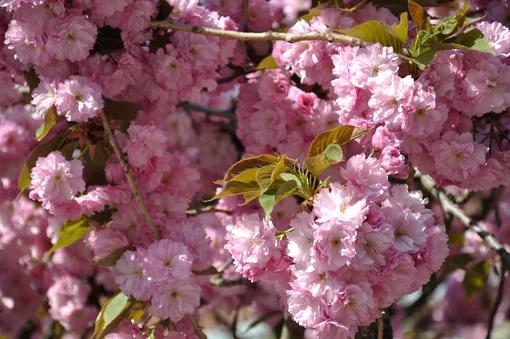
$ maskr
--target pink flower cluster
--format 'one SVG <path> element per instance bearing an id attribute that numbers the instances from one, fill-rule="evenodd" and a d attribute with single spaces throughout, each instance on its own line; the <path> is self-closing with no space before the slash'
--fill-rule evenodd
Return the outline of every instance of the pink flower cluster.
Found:
<path id="1" fill-rule="evenodd" d="M 270 221 L 254 215 L 247 216 L 232 226 L 227 226 L 227 243 L 225 247 L 233 256 L 237 272 L 252 280 L 279 281 L 278 290 L 295 320 L 302 326 L 315 329 L 319 338 L 353 338 L 358 326 L 367 326 L 379 316 L 379 310 L 390 305 L 400 296 L 416 291 L 429 280 L 431 274 L 439 269 L 448 254 L 447 238 L 442 228 L 436 225 L 432 211 L 425 207 L 427 200 L 422 198 L 421 192 L 409 192 L 406 185 L 390 186 L 386 172 L 377 159 L 367 158 L 363 154 L 350 158 L 342 174 L 346 184 L 334 183 L 319 193 L 315 199 L 312 213 L 301 212 L 290 223 L 291 229 L 286 232 L 288 241 L 277 241 L 276 230 Z M 289 271 L 290 258 L 293 264 Z"/>
<path id="2" fill-rule="evenodd" d="M 427 174 L 434 176 L 441 185 L 453 185 L 474 190 L 489 189 L 508 181 L 509 146 L 506 137 L 509 127 L 506 111 L 510 103 L 508 82 L 509 68 L 507 59 L 510 42 L 510 30 L 498 23 L 479 22 L 475 26 L 484 33 L 497 56 L 471 51 L 443 51 L 418 79 L 400 76 L 401 61 L 391 48 L 376 44 L 361 48 L 322 41 L 308 41 L 295 43 L 277 42 L 272 54 L 281 69 L 265 71 L 260 77 L 251 80 L 241 88 L 237 113 L 239 120 L 238 137 L 249 146 L 247 153 L 282 152 L 291 156 L 303 158 L 313 136 L 338 124 L 350 124 L 364 129 L 373 128 L 370 138 L 363 138 L 359 143 L 366 149 L 376 149 L 384 167 L 396 176 L 405 177 L 407 173 L 405 157 Z M 372 18 L 394 23 L 397 19 L 385 10 L 378 10 L 368 5 L 352 14 L 337 11 L 331 8 L 326 9 L 308 23 L 301 19 L 289 30 L 296 33 L 327 32 L 334 28 L 351 28 L 362 19 Z"/>
<path id="3" fill-rule="evenodd" d="M 487 21 L 477 23 L 497 55 L 462 50 L 442 52 L 420 77 L 405 76 L 404 63 L 391 48 L 375 44 L 360 48 L 327 41 L 275 42 L 248 42 L 154 27 L 154 19 L 219 29 L 259 32 L 290 26 L 290 33 L 329 32 L 336 28 L 347 29 L 368 20 L 381 20 L 391 25 L 399 21 L 390 11 L 367 4 L 350 14 L 331 6 L 309 20 L 294 21 L 300 12 L 308 9 L 313 1 L 249 0 L 246 13 L 240 0 L 153 0 L 0 0 L 0 82 L 0 162 L 0 214 L 0 333 L 16 337 L 25 324 L 35 324 L 34 338 L 49 334 L 56 321 L 73 337 L 88 335 L 104 298 L 120 290 L 147 308 L 140 324 L 124 319 L 107 339 L 146 338 L 148 328 L 141 325 L 151 316 L 172 321 L 170 330 L 158 325 L 153 332 L 155 338 L 196 338 L 195 328 L 187 316 L 217 310 L 228 312 L 249 306 L 259 316 L 284 308 L 299 324 L 314 331 L 319 338 L 352 338 L 358 327 L 367 325 L 400 296 L 418 290 L 441 265 L 448 252 L 445 235 L 420 192 L 409 192 L 407 186 L 390 184 L 388 176 L 406 178 L 410 164 L 444 184 L 479 190 L 510 184 L 510 147 L 508 142 L 510 94 L 510 33 L 502 16 L 509 11 L 508 1 L 470 1 L 474 8 L 488 11 Z M 328 170 L 332 183 L 314 197 L 312 210 L 294 215 L 300 204 L 291 197 L 280 202 L 268 217 L 255 201 L 240 207 L 237 197 L 222 198 L 212 211 L 203 202 L 213 196 L 216 180 L 243 155 L 283 153 L 290 157 L 304 159 L 311 141 L 321 132 L 346 124 L 372 130 L 369 134 L 343 147 L 345 162 Z M 18 195 L 17 178 L 30 152 L 36 147 L 35 130 L 56 113 L 58 121 L 42 144 L 59 135 L 64 141 L 50 153 L 28 162 L 31 179 L 28 196 Z M 150 218 L 140 211 L 121 164 L 106 138 L 98 115 L 106 113 Z M 62 224 L 82 218 L 87 222 L 85 239 L 45 256 L 64 231 Z M 464 249 L 479 258 L 493 258 L 495 254 L 466 234 Z M 482 225 L 503 240 L 508 238 L 508 225 L 494 226 L 498 217 L 490 214 Z M 240 280 L 242 285 L 222 287 L 210 283 L 212 269 L 224 269 L 223 280 Z M 270 53 L 280 67 L 246 74 Z M 445 308 L 437 317 L 448 323 L 452 309 Z M 460 296 L 452 294 L 452 305 L 463 305 Z M 416 28 L 410 23 L 409 44 L 414 40 Z"/>

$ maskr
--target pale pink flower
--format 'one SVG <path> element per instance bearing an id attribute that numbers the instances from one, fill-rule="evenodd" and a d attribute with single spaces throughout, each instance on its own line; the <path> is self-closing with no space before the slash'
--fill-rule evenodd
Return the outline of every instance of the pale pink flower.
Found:
<path id="1" fill-rule="evenodd" d="M 307 290 L 296 290 L 292 289 L 287 291 L 287 304 L 289 313 L 291 313 L 295 321 L 302 326 L 310 328 L 315 326 L 324 320 L 327 308 L 326 304 L 322 298 L 313 297 Z"/>
<path id="2" fill-rule="evenodd" d="M 321 224 L 314 234 L 314 240 L 313 247 L 318 261 L 322 267 L 332 270 L 338 269 L 349 263 L 355 254 L 355 245 L 354 243 L 355 227 L 347 221 L 348 222 L 326 222 Z"/>
<path id="3" fill-rule="evenodd" d="M 14 50 L 14 58 L 25 64 L 36 64 L 44 67 L 50 60 L 50 58 L 45 47 L 44 35 L 40 32 L 38 32 L 38 28 L 33 24 L 17 20 L 12 20 L 9 24 L 9 28 L 5 33 L 5 43 L 9 50 Z"/>
<path id="4" fill-rule="evenodd" d="M 192 262 L 192 269 L 197 271 L 204 270 L 212 265 L 211 258 L 213 254 L 211 247 L 211 242 L 204 229 L 204 224 L 197 218 L 187 218 L 175 225 L 173 225 L 170 233 L 172 240 L 179 242 L 185 245 L 189 252 L 189 257 Z M 187 206 L 182 209 L 185 210 Z"/>
<path id="5" fill-rule="evenodd" d="M 498 59 L 493 57 L 481 61 L 476 64 L 476 68 L 470 68 L 462 84 L 462 86 L 469 101 L 458 100 L 459 109 L 469 116 L 481 116 L 486 113 L 491 111 L 499 113 L 506 109 L 510 104 L 510 67 L 504 64 Z"/>
<path id="6" fill-rule="evenodd" d="M 193 84 L 191 63 L 180 56 L 177 50 L 170 45 L 168 45 L 166 50 L 160 49 L 156 52 L 155 59 L 153 63 L 155 70 L 156 80 L 168 90 L 182 90 L 187 88 Z"/>
<path id="7" fill-rule="evenodd" d="M 158 157 L 163 155 L 166 147 L 166 138 L 162 130 L 159 129 L 153 125 L 142 125 L 131 124 L 127 131 L 129 135 L 129 142 L 123 147 L 123 151 L 127 153 L 128 155 L 130 165 L 137 167 L 141 167 L 147 164 L 150 159 L 155 156 Z"/>
<path id="8" fill-rule="evenodd" d="M 68 276 L 64 276 L 56 280 L 53 285 L 49 288 L 47 293 L 49 302 L 51 315 L 57 320 L 68 317 L 76 311 L 85 306 L 87 301 L 88 296 L 91 291 L 91 287 L 87 283 L 82 281 L 79 279 Z"/>
<path id="9" fill-rule="evenodd" d="M 317 218 L 316 222 L 331 221 L 345 221 L 350 223 L 354 227 L 359 227 L 364 220 L 368 210 L 366 199 L 358 199 L 350 189 L 346 189 L 339 183 L 331 183 L 328 189 L 321 190 L 315 199 L 313 213 Z"/>
<path id="10" fill-rule="evenodd" d="M 162 239 L 154 243 L 148 248 L 146 257 L 143 266 L 150 282 L 165 283 L 188 278 L 191 274 L 191 270 L 192 258 L 186 246 L 180 243 L 166 239 Z"/>
<path id="11" fill-rule="evenodd" d="M 193 314 L 200 304 L 200 299 L 201 289 L 192 279 L 186 279 L 188 280 L 183 280 L 166 283 L 157 288 L 152 299 L 150 308 L 154 315 L 162 319 L 169 319 L 173 322 L 178 322 L 183 319 L 186 314 Z"/>
<path id="12" fill-rule="evenodd" d="M 380 77 L 387 77 L 397 73 L 399 66 L 399 58 L 393 51 L 393 47 L 384 47 L 378 43 L 377 43 L 364 48 L 359 49 L 355 57 L 349 65 L 349 71 L 351 75 L 350 80 L 354 85 L 360 88 L 364 88 L 368 86 L 378 86 L 383 80 L 373 78 Z"/>
<path id="13" fill-rule="evenodd" d="M 73 62 L 83 60 L 89 56 L 89 51 L 93 48 L 97 34 L 97 27 L 88 21 L 85 16 L 79 15 L 77 16 L 68 16 L 63 19 L 54 19 L 50 26 L 50 30 L 46 46 L 48 53 L 53 57 L 59 60 L 63 60 L 67 59 Z"/>
<path id="14" fill-rule="evenodd" d="M 332 318 L 354 327 L 357 325 L 361 325 L 368 326 L 378 315 L 378 310 L 373 298 L 373 292 L 369 283 L 365 282 L 359 282 L 356 284 L 351 284 L 344 287 L 337 295 L 331 306 Z"/>
<path id="15" fill-rule="evenodd" d="M 484 36 L 489 42 L 490 47 L 492 47 L 497 54 L 503 56 L 501 57 L 506 57 L 510 55 L 510 30 L 499 22 L 494 22 L 490 23 L 485 21 L 483 21 L 476 24 L 476 28 L 482 32 Z"/>
<path id="16" fill-rule="evenodd" d="M 382 168 L 390 175 L 395 175 L 399 177 L 406 177 L 408 174 L 408 167 L 406 163 L 405 158 L 396 147 L 389 145 L 382 150 L 379 160 Z"/>
<path id="17" fill-rule="evenodd" d="M 323 339 L 333 338 L 338 339 L 353 339 L 357 331 L 357 327 L 355 326 L 349 327 L 342 322 L 338 322 L 330 319 L 328 319 L 315 326 L 316 333 L 317 337 Z"/>
<path id="18" fill-rule="evenodd" d="M 101 110 L 103 109 L 104 105 L 101 95 L 101 90 L 100 86 L 90 80 L 89 78 L 80 76 L 73 76 L 59 85 L 56 97 L 55 103 L 58 115 L 64 115 L 68 121 L 84 122 L 98 115 Z"/>
<path id="19" fill-rule="evenodd" d="M 51 108 L 55 104 L 56 100 L 56 95 L 58 88 L 56 84 L 44 81 L 41 81 L 38 87 L 33 91 L 32 95 L 33 99 L 31 102 L 34 106 L 35 104 L 36 112 L 43 117 L 47 110 Z"/>
<path id="20" fill-rule="evenodd" d="M 289 76 L 285 71 L 278 69 L 272 70 L 266 70 L 263 74 L 259 80 L 258 87 L 259 96 L 265 100 L 273 102 L 276 101 L 281 101 L 285 99 L 289 91 L 290 85 L 290 80 Z"/>
<path id="21" fill-rule="evenodd" d="M 301 212 L 291 221 L 289 225 L 295 229 L 287 234 L 288 241 L 287 252 L 288 255 L 293 258 L 294 263 L 296 264 L 296 268 L 306 269 L 307 265 L 313 264 L 313 236 L 314 228 L 318 227 L 314 222 L 311 214 Z"/>
<path id="22" fill-rule="evenodd" d="M 131 251 L 127 251 L 120 257 L 111 271 L 115 277 L 115 281 L 123 292 L 128 295 L 130 295 L 139 300 L 149 300 L 151 291 L 150 288 L 150 282 L 144 270 L 144 259 L 147 255 L 146 249 L 138 248 L 135 252 Z"/>
<path id="23" fill-rule="evenodd" d="M 365 222 L 357 231 L 356 238 L 356 255 L 353 261 L 353 267 L 360 269 L 362 269 L 374 264 L 382 267 L 385 263 L 385 255 L 388 249 L 390 249 L 392 245 L 392 240 L 383 232 L 379 229 L 376 230 Z"/>
<path id="24" fill-rule="evenodd" d="M 225 249 L 230 252 L 234 260 L 235 270 L 252 281 L 258 280 L 263 274 L 267 264 L 277 249 L 276 230 L 271 221 L 266 218 L 262 218 L 257 214 L 244 215 L 233 225 L 227 225 L 227 232 Z"/>
<path id="25" fill-rule="evenodd" d="M 341 169 L 342 177 L 347 181 L 349 189 L 359 197 L 362 198 L 373 201 L 377 201 L 381 200 L 389 187 L 388 177 L 385 170 L 382 167 L 378 159 L 374 158 L 368 158 L 363 154 L 359 154 L 352 157 L 348 160 L 345 168 Z"/>
<path id="26" fill-rule="evenodd" d="M 82 178 L 83 166 L 79 160 L 75 160 L 67 161 L 63 155 L 58 150 L 50 153 L 47 157 L 38 159 L 34 168 L 32 168 L 31 175 L 32 180 L 30 187 L 30 198 L 39 201 L 55 203 L 61 203 L 69 201 L 73 199 L 77 193 L 85 191 L 85 183 Z"/>
<path id="27" fill-rule="evenodd" d="M 421 137 L 425 137 L 441 130 L 442 126 L 448 118 L 448 109 L 446 105 L 436 102 L 436 96 L 432 88 L 424 88 L 424 86 L 416 85 L 418 87 L 410 98 L 407 104 L 407 108 L 404 114 L 403 129 L 410 135 L 416 138 Z"/>
<path id="28" fill-rule="evenodd" d="M 127 239 L 123 233 L 115 229 L 107 228 L 108 229 L 96 230 L 91 230 L 88 235 L 87 240 L 88 244 L 93 248 L 95 259 L 101 259 L 105 258 L 109 255 L 116 250 L 129 245 L 129 243 Z"/>
<path id="29" fill-rule="evenodd" d="M 486 159 L 485 155 L 487 150 L 486 147 L 473 141 L 473 137 L 471 133 L 458 134 L 453 131 L 449 131 L 442 136 L 440 140 L 435 141 L 431 146 L 431 151 L 435 156 L 435 170 L 441 175 L 452 180 L 460 181 L 468 179 L 479 172 L 480 166 L 484 164 Z"/>
<path id="30" fill-rule="evenodd" d="M 127 5 L 134 0 L 115 0 L 107 1 L 97 0 L 93 0 L 93 6 L 94 4 L 93 10 L 94 14 L 101 17 L 105 17 L 110 16 L 117 12 L 121 12 Z"/>
<path id="31" fill-rule="evenodd" d="M 405 78 L 400 78 L 399 76 L 392 74 L 387 81 L 374 84 L 372 91 L 374 92 L 368 103 L 369 107 L 373 110 L 373 122 L 385 122 L 394 128 L 395 128 L 401 125 L 403 116 L 404 106 L 410 94 L 411 89 L 414 82 L 413 78 L 410 75 Z"/>

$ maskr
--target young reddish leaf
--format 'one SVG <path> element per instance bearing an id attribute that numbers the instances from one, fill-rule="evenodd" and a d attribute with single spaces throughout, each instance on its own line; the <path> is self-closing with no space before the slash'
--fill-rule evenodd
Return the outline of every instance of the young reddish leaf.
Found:
<path id="1" fill-rule="evenodd" d="M 276 192 L 275 199 L 275 203 L 277 203 L 283 199 L 295 193 L 298 189 L 299 188 L 296 182 L 297 181 L 292 180 L 286 182 L 279 186 Z"/>
<path id="2" fill-rule="evenodd" d="M 252 168 L 258 168 L 274 163 L 278 161 L 278 157 L 271 155 L 267 154 L 263 154 L 258 156 L 243 159 L 234 164 L 227 172 L 224 179 L 215 182 L 216 184 L 220 184 L 229 181 L 237 175 L 246 170 Z"/>
<path id="3" fill-rule="evenodd" d="M 271 175 L 271 181 L 274 182 L 286 169 L 286 165 L 285 158 L 282 158 L 276 165 Z"/>
<path id="4" fill-rule="evenodd" d="M 324 151 L 320 154 L 312 157 L 308 157 L 305 159 L 305 163 L 307 170 L 311 172 L 315 177 L 319 176 L 323 171 L 331 166 L 340 162 L 343 160 L 343 152 L 341 146 L 333 143 L 328 145 Z"/>
<path id="5" fill-rule="evenodd" d="M 321 133 L 315 138 L 309 148 L 308 157 L 314 157 L 323 153 L 330 144 L 334 144 L 343 145 L 349 142 L 358 138 L 367 133 L 367 130 L 362 130 L 350 125 L 344 125 L 331 130 L 328 130 Z"/>
<path id="6" fill-rule="evenodd" d="M 415 2 L 411 0 L 408 0 L 408 8 L 412 18 L 415 23 L 420 30 L 424 28 L 423 27 L 425 23 L 425 12 L 421 6 Z"/>

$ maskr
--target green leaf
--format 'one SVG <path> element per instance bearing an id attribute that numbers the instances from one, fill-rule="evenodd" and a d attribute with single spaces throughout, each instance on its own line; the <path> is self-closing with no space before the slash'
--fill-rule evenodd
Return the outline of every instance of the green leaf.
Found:
<path id="1" fill-rule="evenodd" d="M 413 60 L 422 70 L 426 68 L 434 59 L 437 53 L 437 49 L 436 48 L 432 48 L 424 52 L 413 59 Z"/>
<path id="2" fill-rule="evenodd" d="M 211 199 L 206 201 L 211 201 L 219 199 L 223 197 L 233 196 L 234 195 L 250 193 L 254 193 L 259 194 L 255 198 L 260 194 L 260 187 L 257 181 L 249 182 L 229 181 L 225 186 L 221 192 L 217 194 Z"/>
<path id="3" fill-rule="evenodd" d="M 450 232 L 448 235 L 448 244 L 452 246 L 462 246 L 464 245 L 465 237 L 465 232 Z"/>
<path id="4" fill-rule="evenodd" d="M 274 194 L 267 193 L 262 195 L 259 198 L 259 202 L 266 214 L 266 215 L 270 215 L 276 203 L 275 196 Z"/>
<path id="5" fill-rule="evenodd" d="M 276 62 L 272 55 L 270 55 L 266 57 L 257 65 L 256 70 L 274 69 L 279 68 L 279 66 Z"/>
<path id="6" fill-rule="evenodd" d="M 68 221 L 61 227 L 59 237 L 57 241 L 47 253 L 48 255 L 54 252 L 58 249 L 67 247 L 71 245 L 82 238 L 85 234 L 91 227 L 89 224 L 89 219 L 85 216 L 78 220 Z"/>
<path id="7" fill-rule="evenodd" d="M 280 310 L 272 310 L 274 311 L 270 311 L 264 314 L 252 322 L 250 324 L 246 329 L 245 332 L 249 332 L 248 331 L 261 323 L 266 321 L 276 316 L 281 315 L 282 315 L 282 311 Z"/>
<path id="8" fill-rule="evenodd" d="M 131 246 L 126 246 L 124 247 L 118 248 L 111 253 L 106 257 L 102 259 L 94 259 L 94 260 L 97 265 L 104 266 L 114 266 L 119 258 L 127 251 L 135 251 L 137 247 Z"/>
<path id="9" fill-rule="evenodd" d="M 274 168 L 274 169 L 271 175 L 271 181 L 274 182 L 286 169 L 286 167 L 285 158 L 281 158 Z"/>
<path id="10" fill-rule="evenodd" d="M 446 40 L 443 42 L 438 44 L 439 49 L 466 49 L 483 52 L 489 53 L 493 55 L 496 55 L 495 51 L 491 48 L 489 42 L 485 37 L 481 31 L 475 28 L 469 28 L 464 31 L 453 38 Z"/>
<path id="11" fill-rule="evenodd" d="M 275 165 L 269 165 L 261 168 L 257 170 L 256 175 L 256 180 L 259 185 L 262 194 L 263 193 L 264 193 L 272 183 L 272 174 L 275 169 Z"/>
<path id="12" fill-rule="evenodd" d="M 260 187 L 261 193 L 266 192 L 269 187 L 278 179 L 279 179 L 281 174 L 286 170 L 286 165 L 283 157 L 278 163 L 269 165 L 262 167 L 257 171 L 256 175 L 256 179 Z"/>
<path id="13" fill-rule="evenodd" d="M 334 144 L 343 145 L 362 136 L 368 132 L 366 130 L 362 130 L 350 125 L 344 125 L 331 130 L 328 130 L 319 134 L 313 141 L 310 146 L 308 152 L 308 157 L 313 157 L 322 154 L 330 144 Z"/>
<path id="14" fill-rule="evenodd" d="M 305 163 L 307 170 L 311 172 L 315 177 L 319 176 L 323 171 L 331 166 L 340 162 L 343 160 L 343 152 L 341 146 L 337 144 L 331 144 L 326 147 L 323 153 L 312 157 L 308 157 L 305 159 Z"/>
<path id="15" fill-rule="evenodd" d="M 18 186 L 22 192 L 29 187 L 31 183 L 31 179 L 30 174 L 31 170 L 35 165 L 39 157 L 46 157 L 50 153 L 58 149 L 59 145 L 63 142 L 64 138 L 63 136 L 58 136 L 44 143 L 40 144 L 36 147 L 28 158 L 20 174 L 18 181 Z"/>
<path id="16" fill-rule="evenodd" d="M 277 203 L 283 199 L 295 193 L 298 189 L 299 188 L 297 182 L 293 180 L 289 180 L 291 181 L 287 181 L 278 187 L 275 197 L 275 203 Z"/>
<path id="17" fill-rule="evenodd" d="M 294 174 L 290 173 L 283 173 L 280 175 L 283 180 L 287 182 L 290 181 L 294 181 L 300 189 L 301 187 L 302 189 L 302 184 L 298 177 Z"/>
<path id="18" fill-rule="evenodd" d="M 402 13 L 400 17 L 400 23 L 390 26 L 384 22 L 375 20 L 370 20 L 365 22 L 350 29 L 333 29 L 333 30 L 350 36 L 355 37 L 370 43 L 379 43 L 384 46 L 392 47 L 397 54 L 403 51 L 403 45 L 407 42 L 408 28 L 408 20 L 407 13 Z"/>
<path id="19" fill-rule="evenodd" d="M 48 109 L 45 113 L 44 118 L 44 123 L 37 129 L 36 134 L 36 138 L 39 142 L 40 141 L 45 138 L 58 121 L 58 116 L 56 112 L 56 108 L 57 107 L 53 106 L 52 107 Z"/>
<path id="20" fill-rule="evenodd" d="M 105 102 L 104 111 L 105 115 L 107 116 L 109 120 L 119 120 L 132 121 L 136 119 L 140 106 L 136 104 L 128 102 L 122 101 L 118 101 L 108 100 Z"/>
<path id="21" fill-rule="evenodd" d="M 228 181 L 247 169 L 254 168 L 259 168 L 279 161 L 279 158 L 275 156 L 267 154 L 263 154 L 258 156 L 243 159 L 235 163 L 227 172 L 224 179 L 215 182 L 216 184 L 220 184 Z"/>
<path id="22" fill-rule="evenodd" d="M 139 324 L 142 319 L 145 312 L 145 305 L 143 302 L 139 301 L 134 301 L 132 305 L 130 306 L 125 315 L 125 318 L 130 320 L 135 324 Z"/>
<path id="23" fill-rule="evenodd" d="M 426 17 L 425 12 L 421 6 L 415 2 L 411 0 L 408 0 L 408 8 L 411 16 L 413 20 L 416 24 L 419 29 L 423 29 L 424 26 L 426 21 L 425 19 Z"/>
<path id="24" fill-rule="evenodd" d="M 466 271 L 463 282 L 463 287 L 467 297 L 470 297 L 477 293 L 484 287 L 488 277 L 491 269 L 491 264 L 486 260 L 484 260 L 479 262 L 475 265 Z"/>
<path id="25" fill-rule="evenodd" d="M 96 320 L 95 329 L 93 337 L 98 338 L 103 338 L 108 332 L 112 330 L 116 323 L 118 323 L 122 318 L 121 316 L 128 311 L 134 300 L 130 298 L 122 292 L 119 292 L 111 298 L 105 303 Z"/>

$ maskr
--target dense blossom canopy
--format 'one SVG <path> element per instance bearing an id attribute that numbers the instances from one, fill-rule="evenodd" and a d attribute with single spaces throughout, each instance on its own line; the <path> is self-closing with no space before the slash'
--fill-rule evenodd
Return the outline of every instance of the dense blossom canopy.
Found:
<path id="1" fill-rule="evenodd" d="M 0 336 L 31 338 L 101 338 L 114 339 L 165 338 L 205 338 L 212 318 L 230 324 L 234 332 L 241 313 L 270 325 L 285 339 L 292 326 L 300 328 L 297 338 L 341 338 L 353 338 L 360 329 L 386 328 L 391 320 L 395 339 L 414 327 L 413 339 L 426 329 L 438 338 L 481 338 L 509 317 L 505 275 L 510 268 L 510 145 L 510 1 L 452 1 L 449 7 L 419 7 L 420 1 L 394 1 L 399 5 L 383 7 L 377 1 L 245 0 L 0 0 L 0 163 Z M 415 303 L 405 296 L 418 291 Z"/>

